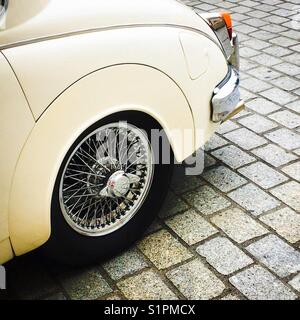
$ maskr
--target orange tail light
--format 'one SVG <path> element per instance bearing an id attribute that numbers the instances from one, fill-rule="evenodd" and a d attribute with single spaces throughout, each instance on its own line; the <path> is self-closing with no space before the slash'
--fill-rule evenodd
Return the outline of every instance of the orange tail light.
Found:
<path id="1" fill-rule="evenodd" d="M 224 12 L 222 13 L 221 14 L 221 15 L 223 19 L 226 24 L 227 28 L 230 38 L 231 40 L 232 38 L 233 30 L 233 26 L 231 16 L 228 12 Z"/>

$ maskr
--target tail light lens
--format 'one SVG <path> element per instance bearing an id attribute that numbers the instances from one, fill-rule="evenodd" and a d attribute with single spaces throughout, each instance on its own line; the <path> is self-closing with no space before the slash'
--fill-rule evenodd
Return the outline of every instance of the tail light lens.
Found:
<path id="1" fill-rule="evenodd" d="M 233 31 L 233 26 L 231 17 L 229 13 L 227 12 L 223 12 L 222 11 L 221 16 L 223 19 L 225 23 L 229 34 L 230 40 L 232 39 Z"/>

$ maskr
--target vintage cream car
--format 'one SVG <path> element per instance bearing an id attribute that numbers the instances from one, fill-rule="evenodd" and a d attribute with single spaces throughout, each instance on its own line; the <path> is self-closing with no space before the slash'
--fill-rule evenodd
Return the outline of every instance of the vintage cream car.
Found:
<path id="1" fill-rule="evenodd" d="M 165 164 L 158 159 L 150 138 L 152 130 L 163 129 L 176 160 L 180 163 L 205 144 L 220 124 L 243 108 L 239 90 L 239 61 L 237 36 L 233 33 L 230 15 L 225 13 L 199 15 L 176 0 L 30 0 L 0 0 L 0 148 L 1 152 L 0 173 L 0 264 L 40 247 L 51 257 L 69 263 L 87 262 L 114 254 L 137 240 L 154 219 L 165 196 L 173 163 Z M 191 138 L 183 142 L 174 131 L 192 132 Z M 133 154 L 136 161 L 128 161 Z"/>

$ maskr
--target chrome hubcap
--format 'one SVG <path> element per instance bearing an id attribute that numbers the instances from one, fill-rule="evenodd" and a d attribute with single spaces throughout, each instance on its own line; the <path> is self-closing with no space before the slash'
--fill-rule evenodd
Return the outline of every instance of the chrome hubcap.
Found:
<path id="1" fill-rule="evenodd" d="M 107 183 L 107 185 L 99 194 L 103 197 L 108 197 L 117 198 L 125 196 L 130 190 L 130 185 L 138 183 L 140 181 L 140 177 L 136 175 L 131 174 L 127 174 L 123 171 L 117 171 L 110 177 Z"/>
<path id="2" fill-rule="evenodd" d="M 144 202 L 151 187 L 154 171 L 154 164 L 152 152 L 146 133 L 134 126 L 126 123 L 113 123 L 100 128 L 84 139 L 77 147 L 68 160 L 62 176 L 59 193 L 61 210 L 68 224 L 79 233 L 89 236 L 102 236 L 115 231 L 131 220 Z"/>

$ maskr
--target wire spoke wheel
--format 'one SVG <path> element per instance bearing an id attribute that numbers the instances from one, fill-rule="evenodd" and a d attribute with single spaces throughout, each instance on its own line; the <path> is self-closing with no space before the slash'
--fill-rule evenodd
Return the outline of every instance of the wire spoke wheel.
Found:
<path id="1" fill-rule="evenodd" d="M 59 201 L 64 218 L 73 229 L 83 235 L 96 237 L 106 235 L 119 229 L 132 219 L 144 202 L 151 187 L 154 174 L 154 164 L 153 153 L 146 132 L 126 122 L 106 124 L 83 139 L 70 156 L 63 171 L 59 189 Z"/>

